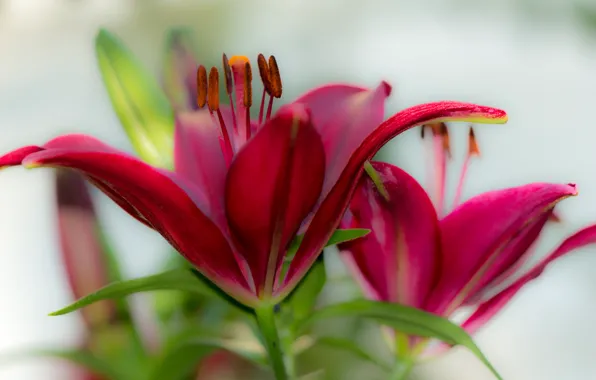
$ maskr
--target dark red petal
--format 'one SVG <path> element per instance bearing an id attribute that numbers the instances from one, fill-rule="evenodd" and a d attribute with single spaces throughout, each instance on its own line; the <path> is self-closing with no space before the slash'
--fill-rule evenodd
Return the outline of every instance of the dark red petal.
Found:
<path id="1" fill-rule="evenodd" d="M 542 227 L 556 203 L 577 193 L 575 186 L 543 183 L 535 183 L 527 185 L 484 193 L 473 198 L 464 203 L 444 218 L 441 222 L 442 243 L 444 260 L 443 271 L 440 281 L 433 293 L 433 297 L 427 309 L 440 314 L 449 313 L 480 289 L 481 284 L 487 285 L 505 271 L 525 254 L 527 249 Z"/>
<path id="2" fill-rule="evenodd" d="M 495 315 L 529 282 L 539 277 L 550 263 L 559 258 L 579 248 L 596 243 L 596 225 L 592 225 L 579 231 L 565 240 L 559 247 L 511 285 L 484 303 L 480 305 L 476 311 L 467 319 L 463 326 L 468 332 L 472 333 L 476 331 L 481 327 Z"/>
<path id="3" fill-rule="evenodd" d="M 384 122 L 372 132 L 354 152 L 338 180 L 318 209 L 305 235 L 298 252 L 290 266 L 285 282 L 284 289 L 280 291 L 280 297 L 288 293 L 298 282 L 308 270 L 338 225 L 352 195 L 362 172 L 364 163 L 372 158 L 384 144 L 397 135 L 413 127 L 424 124 L 441 121 L 469 121 L 491 123 L 504 123 L 507 119 L 504 111 L 493 108 L 458 102 L 439 102 L 415 106 L 399 112 Z"/>
<path id="4" fill-rule="evenodd" d="M 325 148 L 326 158 L 326 174 L 322 196 L 326 195 L 338 178 L 354 151 L 371 132 L 379 126 L 384 119 L 384 104 L 391 91 L 391 87 L 387 82 L 382 82 L 374 89 L 370 89 L 341 84 L 327 85 L 312 90 L 297 99 L 296 103 L 305 104 L 311 112 L 313 123 L 320 135 Z"/>
<path id="5" fill-rule="evenodd" d="M 362 276 L 376 292 L 379 300 L 398 303 L 416 307 L 422 307 L 436 281 L 438 272 L 440 247 L 439 224 L 434 206 L 425 191 L 416 180 L 404 171 L 390 164 L 376 162 L 372 165 L 378 173 L 389 199 L 380 194 L 375 184 L 367 175 L 363 175 L 350 206 L 353 222 L 351 227 L 371 229 L 371 233 L 364 237 L 341 245 L 343 256 L 351 257 Z"/>
<path id="6" fill-rule="evenodd" d="M 320 137 L 312 125 L 308 114 L 302 105 L 292 105 L 281 109 L 247 144 L 238 154 L 230 167 L 226 184 L 226 210 L 231 231 L 250 267 L 258 294 L 272 292 L 274 277 L 281 264 L 286 247 L 293 238 L 300 225 L 319 197 L 324 177 L 325 165 L 324 151 Z"/>
<path id="7" fill-rule="evenodd" d="M 105 191 L 109 187 L 108 196 L 121 199 L 120 205 L 127 204 L 145 219 L 208 278 L 240 301 L 250 303 L 253 298 L 226 239 L 220 230 L 198 206 L 204 197 L 193 185 L 171 173 L 156 169 L 134 158 L 119 152 L 88 136 L 66 135 L 51 141 L 45 146 L 49 149 L 31 154 L 24 159 L 22 164 L 27 167 L 50 166 L 76 169 L 101 184 L 100 189 Z M 0 163 L 5 162 L 4 157 L 0 157 Z"/>
<path id="8" fill-rule="evenodd" d="M 224 198 L 224 188 L 227 169 L 223 153 L 220 146 L 220 133 L 208 111 L 204 110 L 191 113 L 185 113 L 177 115 L 174 148 L 174 161 L 176 173 L 186 178 L 204 190 L 209 214 L 221 225 L 225 225 Z"/>

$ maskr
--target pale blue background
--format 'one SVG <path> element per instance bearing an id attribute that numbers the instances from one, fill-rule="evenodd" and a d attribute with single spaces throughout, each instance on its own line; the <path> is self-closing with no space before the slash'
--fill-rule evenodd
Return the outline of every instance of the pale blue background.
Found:
<path id="1" fill-rule="evenodd" d="M 596 134 L 595 130 L 596 46 L 593 33 L 582 27 L 568 2 L 516 1 L 373 1 L 300 1 L 296 0 L 248 2 L 212 1 L 195 2 L 102 0 L 76 1 L 40 0 L 0 0 L 0 151 L 5 151 L 28 143 L 40 143 L 64 131 L 86 131 L 124 149 L 130 149 L 99 81 L 91 42 L 99 25 L 108 26 L 121 35 L 155 69 L 165 27 L 179 22 L 194 26 L 201 40 L 212 44 L 204 49 L 255 56 L 259 50 L 278 57 L 288 98 L 325 79 L 344 80 L 372 85 L 385 78 L 395 86 L 388 113 L 422 101 L 453 99 L 482 103 L 507 109 L 511 119 L 507 126 L 481 126 L 476 130 L 484 157 L 472 165 L 466 196 L 490 189 L 535 181 L 577 182 L 581 196 L 564 202 L 559 208 L 565 223 L 550 230 L 538 253 L 546 254 L 564 235 L 596 219 Z M 585 249 L 551 266 L 542 278 L 530 285 L 476 338 L 481 347 L 507 380 L 554 379 L 590 380 L 596 378 L 596 249 Z M 75 315 L 51 319 L 46 314 L 70 301 L 59 260 L 54 229 L 50 171 L 13 169 L 0 174 L 0 352 L 43 344 L 76 343 L 81 328 Z M 135 276 L 151 273 L 162 258 L 166 244 L 104 199 L 103 219 L 125 257 L 127 275 Z M 473 356 L 461 349 L 419 369 L 416 379 L 487 380 L 492 377 Z M 399 137 L 389 155 L 417 176 L 424 180 L 423 154 L 416 130 Z M 40 361 L 0 369 L 0 378 L 11 380 L 64 378 L 66 369 L 52 362 Z M 464 154 L 466 130 L 462 127 L 452 138 L 457 158 Z M 459 169 L 449 177 L 451 190 Z"/>

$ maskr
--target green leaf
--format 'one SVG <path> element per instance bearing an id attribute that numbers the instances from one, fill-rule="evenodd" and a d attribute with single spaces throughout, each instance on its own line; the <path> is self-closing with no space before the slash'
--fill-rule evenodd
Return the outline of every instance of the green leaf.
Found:
<path id="1" fill-rule="evenodd" d="M 354 229 L 337 229 L 333 234 L 325 246 L 326 247 L 342 243 L 366 236 L 370 231 L 369 229 L 356 228 Z M 303 239 L 303 235 L 297 235 L 288 248 L 286 255 L 286 260 L 291 260 L 297 251 Z"/>
<path id="2" fill-rule="evenodd" d="M 44 357 L 65 360 L 87 369 L 96 374 L 101 375 L 107 379 L 116 380 L 126 380 L 125 376 L 114 368 L 107 362 L 87 351 L 79 350 L 42 349 L 35 349 L 26 351 L 0 356 L 0 366 L 5 365 L 12 364 L 19 361 L 31 359 L 37 357 Z"/>
<path id="3" fill-rule="evenodd" d="M 155 79 L 141 64 L 120 39 L 105 29 L 101 29 L 95 40 L 96 53 L 100 71 L 106 88 L 114 109 L 134 148 L 141 158 L 152 165 L 168 168 L 172 167 L 173 147 L 174 117 L 172 109 L 166 96 Z"/>
<path id="4" fill-rule="evenodd" d="M 315 305 L 315 303 L 326 282 L 326 273 L 324 261 L 321 255 L 304 278 L 286 300 L 286 305 L 292 310 L 292 317 L 294 321 L 299 321 L 307 317 L 312 311 Z"/>
<path id="5" fill-rule="evenodd" d="M 315 344 L 319 344 L 340 350 L 350 353 L 363 360 L 371 363 L 379 367 L 388 372 L 391 371 L 391 367 L 385 363 L 371 355 L 355 342 L 352 340 L 339 337 L 326 336 L 322 337 L 317 337 Z"/>
<path id="6" fill-rule="evenodd" d="M 110 284 L 93 293 L 82 298 L 67 307 L 51 313 L 50 316 L 54 316 L 63 315 L 77 310 L 91 304 L 102 300 L 120 298 L 136 293 L 143 292 L 161 290 L 179 290 L 214 296 L 218 296 L 217 292 L 195 275 L 192 271 L 185 269 L 177 269 L 150 276 L 135 279 L 116 282 Z"/>
<path id="7" fill-rule="evenodd" d="M 461 345 L 469 349 L 498 379 L 502 379 L 498 373 L 464 329 L 448 320 L 427 312 L 418 309 L 397 304 L 380 302 L 368 300 L 357 300 L 348 302 L 331 305 L 314 312 L 298 326 L 298 331 L 303 331 L 309 325 L 319 320 L 337 317 L 359 317 L 374 320 L 409 335 L 438 339 L 451 345 Z"/>
<path id="8" fill-rule="evenodd" d="M 185 332 L 169 344 L 164 353 L 157 361 L 150 375 L 150 380 L 160 380 L 164 379 L 173 380 L 182 380 L 188 378 L 196 369 L 201 360 L 215 350 L 222 349 L 230 352 L 246 359 L 259 366 L 267 366 L 267 360 L 264 350 L 259 346 L 242 345 L 239 341 L 207 337 L 203 334 Z"/>

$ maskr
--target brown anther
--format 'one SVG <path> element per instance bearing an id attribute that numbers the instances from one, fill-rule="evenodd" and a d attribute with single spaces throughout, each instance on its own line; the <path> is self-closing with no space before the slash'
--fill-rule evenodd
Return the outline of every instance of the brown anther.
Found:
<path id="1" fill-rule="evenodd" d="M 426 125 L 422 125 L 420 128 L 420 138 L 423 139 L 425 138 L 425 130 L 427 127 Z"/>
<path id="2" fill-rule="evenodd" d="M 207 99 L 208 83 L 207 79 L 207 75 L 205 66 L 199 65 L 197 72 L 197 104 L 199 108 L 203 108 L 205 106 Z"/>
<path id="3" fill-rule="evenodd" d="M 216 67 L 212 67 L 209 74 L 207 103 L 210 111 L 215 111 L 219 109 L 219 75 L 218 71 Z"/>
<path id="4" fill-rule="evenodd" d="M 553 211 L 549 214 L 548 219 L 548 220 L 552 222 L 559 223 L 562 221 L 560 216 L 556 213 Z"/>
<path id="5" fill-rule="evenodd" d="M 476 156 L 480 155 L 480 152 L 473 128 L 473 127 L 470 126 L 469 132 L 468 147 L 469 145 L 468 152 L 469 156 L 476 155 Z"/>
<path id="6" fill-rule="evenodd" d="M 269 77 L 271 88 L 272 96 L 276 98 L 280 98 L 282 94 L 282 83 L 278 66 L 276 60 L 274 56 L 270 56 L 268 64 L 269 68 Z"/>
<path id="7" fill-rule="evenodd" d="M 451 154 L 450 143 L 450 139 L 448 129 L 446 124 L 441 122 L 439 125 L 439 133 L 442 138 L 442 141 L 443 149 L 447 154 L 450 158 Z"/>
<path id="8" fill-rule="evenodd" d="M 271 96 L 272 95 L 271 84 L 270 80 L 269 69 L 267 61 L 263 54 L 259 54 L 257 62 L 258 62 L 258 66 L 261 79 L 264 86 L 265 91 Z"/>
<path id="9" fill-rule="evenodd" d="M 244 107 L 248 107 L 252 106 L 252 72 L 250 63 L 248 61 L 245 63 L 244 78 L 244 89 L 243 93 L 244 99 L 243 97 Z"/>
<path id="10" fill-rule="evenodd" d="M 233 86 L 232 77 L 232 73 L 228 58 L 227 57 L 225 53 L 224 53 L 222 57 L 223 62 L 224 76 L 225 81 L 226 91 L 228 95 L 232 93 Z"/>

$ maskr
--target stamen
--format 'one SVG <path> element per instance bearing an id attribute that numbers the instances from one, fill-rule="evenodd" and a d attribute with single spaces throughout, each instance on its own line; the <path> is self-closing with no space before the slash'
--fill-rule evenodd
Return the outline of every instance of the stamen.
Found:
<path id="1" fill-rule="evenodd" d="M 280 98 L 282 95 L 282 83 L 279 69 L 276 60 L 274 56 L 269 56 L 269 76 L 271 87 L 273 97 Z"/>
<path id="2" fill-rule="evenodd" d="M 216 113 L 219 120 L 220 129 L 222 133 L 223 141 L 223 150 L 224 156 L 228 165 L 232 162 L 233 151 L 229 134 L 219 107 L 219 74 L 217 68 L 212 67 L 210 71 L 208 85 L 208 104 L 209 110 L 214 120 L 214 124 L 218 125 L 214 118 L 213 114 Z"/>
<path id="3" fill-rule="evenodd" d="M 203 108 L 205 106 L 207 99 L 208 83 L 207 79 L 207 75 L 205 66 L 199 65 L 197 72 L 197 104 L 199 108 Z"/>
<path id="4" fill-rule="evenodd" d="M 450 142 L 449 133 L 447 127 L 445 123 L 440 123 L 439 131 L 442 138 L 442 143 L 443 149 L 445 153 L 448 158 L 451 158 L 451 153 Z"/>
<path id="5" fill-rule="evenodd" d="M 273 105 L 273 98 L 280 98 L 282 94 L 282 84 L 278 65 L 274 56 L 270 56 L 268 61 L 269 71 L 269 78 L 271 90 L 269 102 L 267 110 L 266 120 L 269 120 L 271 116 Z"/>
<path id="6" fill-rule="evenodd" d="M 464 161 L 460 177 L 456 191 L 452 207 L 454 208 L 459 205 L 462 193 L 465 180 L 470 162 L 471 158 L 474 156 L 480 156 L 480 151 L 476 140 L 474 131 L 472 126 L 470 126 L 468 140 L 468 152 Z"/>
<path id="7" fill-rule="evenodd" d="M 249 62 L 245 62 L 244 79 L 244 105 L 246 108 L 246 115 L 245 119 L 246 125 L 246 132 L 247 140 L 251 137 L 251 132 L 250 107 L 252 106 L 252 72 L 251 67 Z"/>
<path id="8" fill-rule="evenodd" d="M 423 139 L 425 138 L 425 130 L 427 127 L 426 125 L 422 125 L 420 128 L 420 138 Z"/>
<path id="9" fill-rule="evenodd" d="M 435 179 L 434 184 L 435 197 L 437 213 L 442 216 L 444 206 L 444 202 L 446 174 L 446 169 L 447 153 L 450 153 L 449 140 L 447 126 L 443 122 L 439 123 L 435 123 L 426 125 L 432 130 L 433 134 L 434 166 Z"/>
<path id="10" fill-rule="evenodd" d="M 257 59 L 259 70 L 260 76 L 264 87 L 261 100 L 259 111 L 258 124 L 261 125 L 263 121 L 265 100 L 268 93 L 271 97 L 271 87 L 269 75 L 269 68 L 266 59 L 263 54 L 259 54 Z"/>
<path id="11" fill-rule="evenodd" d="M 234 130 L 237 130 L 237 123 L 235 111 L 233 97 L 232 99 L 233 86 L 232 77 L 232 73 L 228 58 L 224 52 L 222 57 L 225 83 L 226 87 L 226 92 L 228 96 L 230 104 L 232 116 Z"/>

